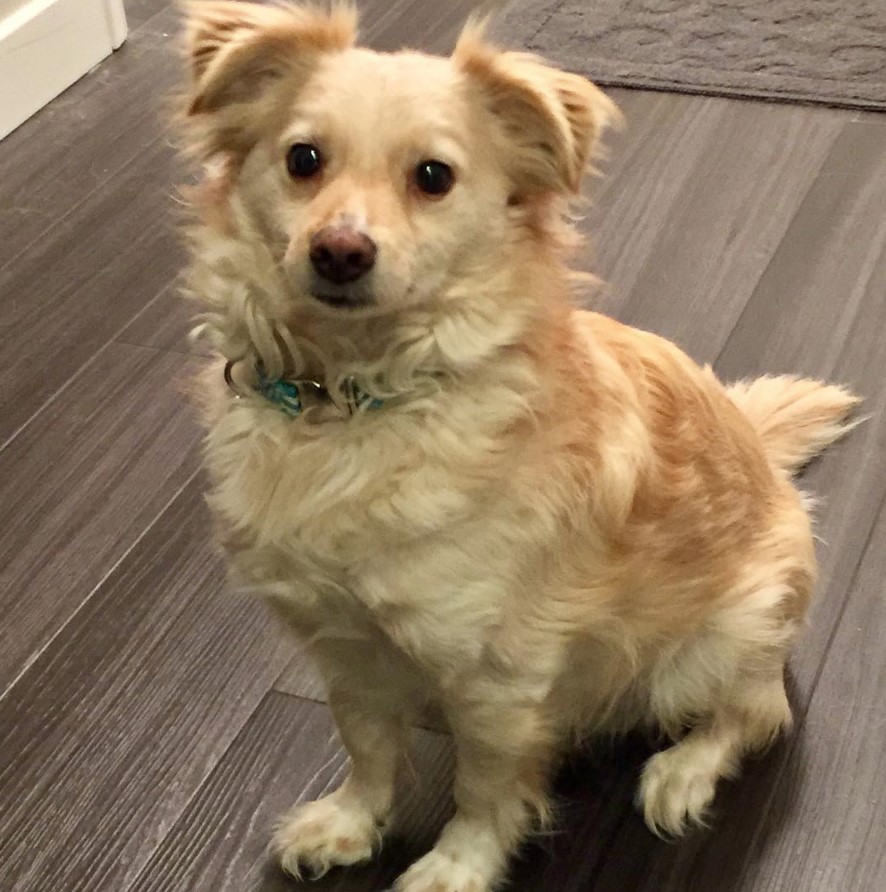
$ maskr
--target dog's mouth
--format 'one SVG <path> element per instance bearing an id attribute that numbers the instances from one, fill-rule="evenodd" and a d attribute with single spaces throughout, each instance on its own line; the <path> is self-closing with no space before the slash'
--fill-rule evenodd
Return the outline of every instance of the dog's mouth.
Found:
<path id="1" fill-rule="evenodd" d="M 343 310 L 353 310 L 370 307 L 374 305 L 374 300 L 370 297 L 364 294 L 343 292 L 339 293 L 314 291 L 310 293 L 314 299 L 322 303 L 327 306 Z"/>

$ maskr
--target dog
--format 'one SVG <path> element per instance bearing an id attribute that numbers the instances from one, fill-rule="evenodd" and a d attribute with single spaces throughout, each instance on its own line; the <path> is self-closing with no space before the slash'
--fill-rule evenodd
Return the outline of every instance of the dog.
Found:
<path id="1" fill-rule="evenodd" d="M 736 774 L 742 756 L 765 749 L 791 722 L 783 672 L 790 644 L 803 622 L 817 573 L 807 503 L 790 478 L 806 461 L 848 430 L 856 397 L 844 388 L 792 377 L 767 377 L 725 386 L 668 341 L 574 306 L 571 211 L 617 109 L 598 87 L 529 55 L 497 49 L 477 21 L 467 24 L 450 58 L 356 48 L 354 9 L 200 1 L 187 8 L 186 49 L 190 71 L 182 120 L 185 151 L 206 170 L 192 191 L 185 292 L 204 307 L 199 327 L 220 357 L 199 382 L 213 520 L 234 574 L 273 607 L 302 640 L 321 672 L 352 770 L 340 789 L 283 817 L 272 842 L 285 872 L 317 874 L 372 857 L 390 823 L 396 779 L 415 717 L 435 703 L 451 730 L 456 748 L 455 813 L 433 848 L 398 878 L 396 892 L 487 892 L 505 877 L 509 857 L 529 833 L 551 819 L 549 780 L 559 758 L 583 738 L 656 728 L 671 744 L 646 762 L 639 785 L 638 804 L 651 830 L 672 837 L 705 818 L 719 779 Z"/>

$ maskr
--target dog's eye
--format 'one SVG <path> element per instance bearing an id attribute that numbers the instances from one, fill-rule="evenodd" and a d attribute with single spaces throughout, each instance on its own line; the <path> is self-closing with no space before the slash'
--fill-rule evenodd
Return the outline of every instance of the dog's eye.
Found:
<path id="1" fill-rule="evenodd" d="M 318 173 L 324 163 L 318 148 L 310 144 L 298 143 L 290 147 L 287 153 L 286 163 L 289 174 L 295 178 L 309 178 Z"/>
<path id="2" fill-rule="evenodd" d="M 434 160 L 424 160 L 418 164 L 415 170 L 415 183 L 422 192 L 430 196 L 443 196 L 451 190 L 454 183 L 454 175 L 450 166 L 442 162 Z"/>

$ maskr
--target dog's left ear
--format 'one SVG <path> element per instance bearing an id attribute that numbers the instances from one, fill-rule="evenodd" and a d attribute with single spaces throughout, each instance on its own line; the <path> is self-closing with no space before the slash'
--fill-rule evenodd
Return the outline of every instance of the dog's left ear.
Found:
<path id="1" fill-rule="evenodd" d="M 598 88 L 585 78 L 562 71 L 529 54 L 501 51 L 483 39 L 483 23 L 472 22 L 464 29 L 453 54 L 453 60 L 470 81 L 471 91 L 479 97 L 486 111 L 496 116 L 506 143 L 504 158 L 521 193 L 547 193 L 577 194 L 598 148 L 601 135 L 609 127 L 620 123 L 621 116 L 615 104 Z"/>

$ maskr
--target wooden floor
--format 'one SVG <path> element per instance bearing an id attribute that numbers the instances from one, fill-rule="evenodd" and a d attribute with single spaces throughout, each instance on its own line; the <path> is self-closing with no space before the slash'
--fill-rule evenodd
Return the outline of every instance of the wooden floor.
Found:
<path id="1" fill-rule="evenodd" d="M 176 14 L 163 0 L 131 0 L 131 36 L 124 48 L 0 144 L 0 854 L 0 885 L 5 892 L 290 892 L 301 887 L 279 875 L 263 851 L 275 813 L 337 785 L 346 765 L 319 688 L 273 624 L 246 598 L 229 590 L 210 541 L 198 464 L 199 434 L 178 389 L 199 358 L 184 337 L 188 319 L 173 297 L 180 256 L 172 224 L 173 154 L 158 123 L 158 100 L 174 81 Z M 797 732 L 721 792 L 714 828 L 671 846 L 648 834 L 630 801 L 644 747 L 632 742 L 574 759 L 560 777 L 561 829 L 527 848 L 513 870 L 513 891 L 574 892 L 882 892 L 886 887 L 886 162 L 886 118 L 831 110 L 614 90 L 628 118 L 585 224 L 596 245 L 581 261 L 609 282 L 594 302 L 617 317 L 667 335 L 728 377 L 789 370 L 850 383 L 866 396 L 870 420 L 808 471 L 804 484 L 819 495 L 821 582 L 809 628 L 791 664 Z M 365 892 L 383 889 L 411 858 L 429 846 L 451 808 L 446 791 L 452 756 L 445 735 L 417 731 L 417 783 L 405 791 L 398 835 L 372 867 L 328 876 L 314 889 Z M 445 48 L 470 0 L 370 0 L 366 34 L 375 45 Z"/>

